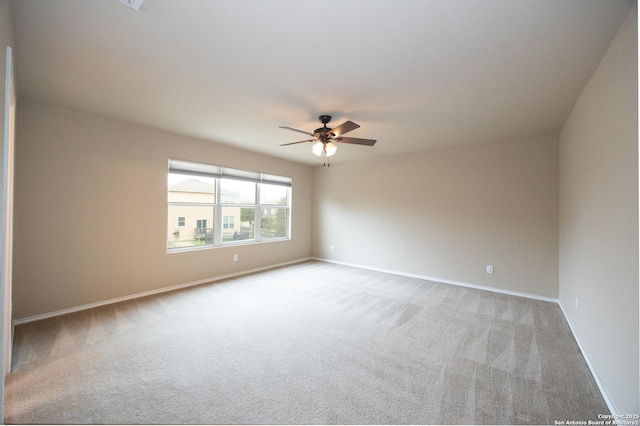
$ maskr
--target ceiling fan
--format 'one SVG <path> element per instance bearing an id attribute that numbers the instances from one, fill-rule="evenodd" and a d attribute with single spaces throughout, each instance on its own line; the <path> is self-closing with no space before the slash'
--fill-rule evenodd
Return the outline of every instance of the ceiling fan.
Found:
<path id="1" fill-rule="evenodd" d="M 312 133 L 285 126 L 278 126 L 281 128 L 305 134 L 313 137 L 313 139 L 306 140 L 282 144 L 279 146 L 284 146 L 309 142 L 315 142 L 312 148 L 312 152 L 318 156 L 330 157 L 337 151 L 337 147 L 333 142 L 373 146 L 377 140 L 346 137 L 342 137 L 342 135 L 360 127 L 359 125 L 351 121 L 347 121 L 332 129 L 326 126 L 330 122 L 332 117 L 328 115 L 320 115 L 319 119 L 323 126 L 317 129 Z M 331 165 L 326 160 L 324 165 Z"/>

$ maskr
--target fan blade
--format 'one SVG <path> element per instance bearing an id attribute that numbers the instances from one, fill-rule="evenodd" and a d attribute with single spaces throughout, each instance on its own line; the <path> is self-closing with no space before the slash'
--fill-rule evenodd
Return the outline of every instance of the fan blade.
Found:
<path id="1" fill-rule="evenodd" d="M 300 130 L 293 128 L 285 126 L 279 126 L 279 128 L 285 129 L 301 133 L 311 136 L 315 136 L 314 135 L 313 133 L 305 132 L 307 131 Z"/>
<path id="2" fill-rule="evenodd" d="M 360 145 L 373 146 L 377 141 L 378 140 L 365 139 L 357 138 L 343 137 L 345 138 L 341 137 L 340 138 L 336 138 L 334 139 L 338 142 L 350 144 L 356 144 Z"/>
<path id="3" fill-rule="evenodd" d="M 359 125 L 351 121 L 346 121 L 346 122 L 331 130 L 331 133 L 335 134 L 336 137 L 340 136 L 346 133 L 356 129 L 360 127 Z"/>
<path id="4" fill-rule="evenodd" d="M 305 141 L 300 141 L 289 143 L 282 144 L 279 146 L 286 146 L 296 144 L 308 142 L 312 142 L 315 140 L 303 140 Z"/>

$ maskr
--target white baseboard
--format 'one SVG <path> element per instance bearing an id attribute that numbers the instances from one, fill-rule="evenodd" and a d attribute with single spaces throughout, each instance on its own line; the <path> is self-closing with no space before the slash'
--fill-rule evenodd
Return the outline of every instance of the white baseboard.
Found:
<path id="1" fill-rule="evenodd" d="M 557 301 L 568 324 L 582 354 L 598 387 L 601 394 L 609 410 L 612 415 L 617 415 L 622 414 L 616 409 L 615 405 L 609 395 L 606 388 L 600 378 L 598 373 L 589 356 L 585 348 L 582 344 L 561 302 Z"/>
<path id="2" fill-rule="evenodd" d="M 380 272 L 409 277 L 421 279 L 471 288 L 516 296 L 521 297 L 551 302 L 555 303 L 559 303 L 558 299 L 549 297 L 501 289 L 493 287 L 484 286 L 434 277 L 417 274 L 407 273 L 399 271 L 372 267 L 348 263 L 336 261 L 328 259 L 318 258 L 313 257 L 313 260 L 353 267 Z"/>
<path id="3" fill-rule="evenodd" d="M 208 283 L 267 270 L 298 263 L 305 262 L 313 258 L 303 258 L 295 260 L 253 269 L 240 271 L 233 273 L 199 280 L 171 286 L 149 291 L 93 303 L 88 304 L 52 312 L 13 320 L 12 323 L 14 326 L 54 317 L 85 310 L 112 304 L 167 292 Z"/>

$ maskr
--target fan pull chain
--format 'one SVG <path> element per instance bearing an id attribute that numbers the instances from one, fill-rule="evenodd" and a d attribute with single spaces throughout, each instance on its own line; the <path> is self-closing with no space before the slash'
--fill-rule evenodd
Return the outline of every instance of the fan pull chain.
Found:
<path id="1" fill-rule="evenodd" d="M 326 144 L 323 144 L 323 155 L 324 159 L 323 166 L 328 167 L 330 167 L 330 161 L 328 155 L 327 157 L 326 148 Z"/>

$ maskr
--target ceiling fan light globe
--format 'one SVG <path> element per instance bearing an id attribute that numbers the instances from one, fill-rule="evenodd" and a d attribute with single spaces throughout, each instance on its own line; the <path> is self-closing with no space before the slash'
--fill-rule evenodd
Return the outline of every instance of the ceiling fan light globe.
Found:
<path id="1" fill-rule="evenodd" d="M 321 156 L 324 148 L 322 142 L 318 142 L 313 145 L 312 150 L 313 154 L 314 154 L 317 156 Z"/>
<path id="2" fill-rule="evenodd" d="M 331 142 L 328 142 L 326 145 L 326 154 L 327 156 L 331 156 L 335 154 L 337 150 L 337 146 Z"/>

